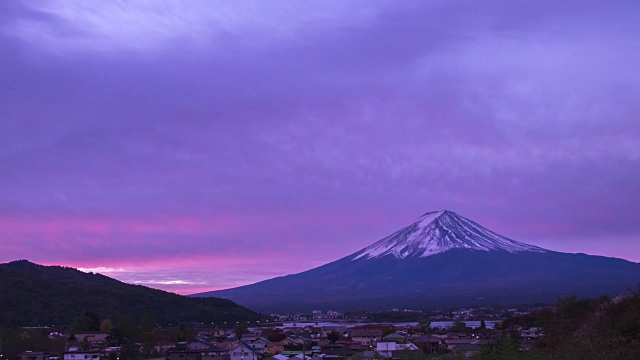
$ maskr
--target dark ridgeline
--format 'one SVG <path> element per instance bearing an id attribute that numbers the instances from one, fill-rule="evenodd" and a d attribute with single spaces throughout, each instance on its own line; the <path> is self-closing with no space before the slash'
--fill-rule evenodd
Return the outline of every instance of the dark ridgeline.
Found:
<path id="1" fill-rule="evenodd" d="M 300 273 L 276 278 L 240 287 L 191 295 L 195 297 L 213 296 L 231 299 L 244 306 L 264 312 L 307 311 L 314 309 L 361 310 L 381 310 L 391 308 L 410 308 L 417 309 L 439 306 L 470 306 L 488 304 L 516 304 L 553 303 L 558 296 L 571 296 L 594 297 L 602 295 L 615 295 L 636 287 L 640 279 L 640 264 L 620 259 L 582 254 L 573 254 L 551 251 L 509 239 L 484 228 L 472 221 L 449 211 L 438 211 L 425 214 L 410 225 L 360 251 L 334 262 Z"/>
<path id="2" fill-rule="evenodd" d="M 153 314 L 161 325 L 195 321 L 199 322 L 248 321 L 262 320 L 264 317 L 229 300 L 217 298 L 206 298 L 196 299 L 138 285 L 127 284 L 99 274 L 86 273 L 67 267 L 38 265 L 25 260 L 0 264 L 0 324 L 13 326 L 67 325 L 71 323 L 73 318 L 88 311 L 95 313 L 100 318 L 118 319 L 121 315 L 129 315 L 140 321 L 145 314 Z"/>

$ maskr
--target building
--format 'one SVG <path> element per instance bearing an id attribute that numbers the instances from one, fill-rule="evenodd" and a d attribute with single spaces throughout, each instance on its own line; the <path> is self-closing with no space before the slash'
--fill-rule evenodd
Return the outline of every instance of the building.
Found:
<path id="1" fill-rule="evenodd" d="M 48 353 L 44 352 L 39 352 L 27 351 L 25 352 L 20 354 L 19 357 L 20 360 L 47 360 L 50 356 Z"/>
<path id="2" fill-rule="evenodd" d="M 63 353 L 63 360 L 99 360 L 100 358 L 100 351 L 96 350 L 90 350 L 86 351 L 78 350 L 80 351 L 67 352 Z"/>
<path id="3" fill-rule="evenodd" d="M 258 360 L 258 355 L 252 345 L 242 342 L 240 342 L 235 344 L 232 348 L 229 353 L 230 357 L 230 360 Z"/>
<path id="4" fill-rule="evenodd" d="M 167 355 L 168 360 L 230 360 L 229 352 L 225 349 L 214 346 L 210 346 L 212 347 L 191 350 L 187 349 L 183 350 L 170 350 Z"/>
<path id="5" fill-rule="evenodd" d="M 72 333 L 72 337 L 76 339 L 76 341 L 81 342 L 86 340 L 90 344 L 101 344 L 106 343 L 109 332 L 76 332 Z"/>

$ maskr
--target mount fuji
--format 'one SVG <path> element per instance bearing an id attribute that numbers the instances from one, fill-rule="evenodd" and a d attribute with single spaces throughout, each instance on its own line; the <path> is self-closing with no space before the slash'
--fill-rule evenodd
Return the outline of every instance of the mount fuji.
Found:
<path id="1" fill-rule="evenodd" d="M 424 214 L 411 224 L 359 251 L 336 261 L 301 273 L 279 277 L 240 287 L 191 295 L 195 297 L 220 297 L 230 299 L 244 306 L 263 312 L 286 312 L 320 310 L 381 310 L 391 308 L 409 308 L 418 309 L 439 306 L 471 306 L 487 304 L 544 304 L 553 302 L 558 296 L 576 295 L 590 297 L 604 295 L 616 295 L 637 286 L 640 281 L 640 264 L 620 259 L 589 255 L 556 252 L 509 239 L 453 212 L 443 210 Z"/>
<path id="2" fill-rule="evenodd" d="M 512 240 L 495 233 L 451 211 L 444 210 L 426 213 L 412 224 L 354 254 L 351 260 L 356 260 L 361 258 L 372 259 L 391 255 L 399 259 L 403 259 L 411 257 L 426 257 L 453 249 L 464 249 L 486 251 L 503 251 L 514 253 L 525 251 L 543 252 L 547 250 Z"/>

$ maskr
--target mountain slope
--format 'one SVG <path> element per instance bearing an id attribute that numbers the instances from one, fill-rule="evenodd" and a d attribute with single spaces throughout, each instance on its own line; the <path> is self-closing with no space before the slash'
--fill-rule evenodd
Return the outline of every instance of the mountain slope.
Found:
<path id="1" fill-rule="evenodd" d="M 187 321 L 209 322 L 218 321 L 245 321 L 260 320 L 262 315 L 240 306 L 229 300 L 217 298 L 195 299 L 137 285 L 130 285 L 99 274 L 84 273 L 75 269 L 57 266 L 42 266 L 23 260 L 0 264 L 0 324 L 13 325 L 69 325 L 74 317 L 86 311 L 93 311 L 101 318 L 110 318 L 115 321 L 120 315 L 130 315 L 139 319 L 147 313 L 153 313 L 161 324 L 177 323 Z"/>
<path id="2" fill-rule="evenodd" d="M 311 270 L 236 288 L 192 295 L 196 297 L 213 296 L 228 298 L 255 309 L 274 312 L 321 309 L 353 310 L 358 309 L 379 310 L 387 308 L 421 308 L 433 306 L 459 306 L 485 304 L 553 302 L 557 297 L 567 295 L 594 296 L 619 293 L 636 286 L 640 278 L 640 265 L 626 260 L 581 254 L 570 254 L 551 251 L 509 239 L 483 228 L 479 225 L 450 211 L 440 211 L 425 214 L 412 224 L 377 242 L 347 257 Z"/>

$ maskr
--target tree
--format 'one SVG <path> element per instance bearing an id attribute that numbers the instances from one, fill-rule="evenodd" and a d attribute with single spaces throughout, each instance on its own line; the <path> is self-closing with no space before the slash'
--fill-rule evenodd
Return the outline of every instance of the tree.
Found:
<path id="1" fill-rule="evenodd" d="M 80 346 L 82 349 L 83 350 L 90 350 L 91 346 L 91 344 L 89 342 L 87 337 L 85 336 L 82 341 L 81 340 Z"/>
<path id="2" fill-rule="evenodd" d="M 150 313 L 146 313 L 144 317 L 141 324 L 142 333 L 141 336 L 142 338 L 143 352 L 146 357 L 150 357 L 152 354 L 156 344 L 157 344 L 157 339 L 156 334 L 154 331 L 157 327 L 157 322 L 155 316 Z"/>
<path id="3" fill-rule="evenodd" d="M 268 340 L 272 342 L 279 342 L 284 340 L 285 338 L 286 340 L 286 334 L 282 332 L 274 332 L 268 335 Z"/>
<path id="4" fill-rule="evenodd" d="M 331 343 L 335 343 L 336 341 L 340 339 L 340 333 L 339 333 L 335 331 L 332 331 L 327 334 L 327 338 Z"/>
<path id="5" fill-rule="evenodd" d="M 480 330 L 485 330 L 486 328 L 486 324 L 484 320 L 481 320 L 480 325 Z"/>
<path id="6" fill-rule="evenodd" d="M 73 320 L 71 326 L 72 330 L 76 332 L 94 331 L 98 331 L 100 328 L 100 323 L 98 318 L 96 314 L 92 312 L 85 312 L 84 314 L 76 316 Z"/>
<path id="7" fill-rule="evenodd" d="M 54 353 L 60 353 L 64 351 L 67 342 L 67 338 L 62 336 L 56 337 L 49 337 L 49 332 L 42 329 L 23 329 L 21 328 L 7 329 L 0 327 L 0 336 L 1 346 L 0 359 L 14 359 L 19 358 L 18 354 L 28 351 L 40 351 Z"/>
<path id="8" fill-rule="evenodd" d="M 419 325 L 422 329 L 422 331 L 426 334 L 430 334 L 432 330 L 431 326 L 431 321 L 421 321 L 420 320 Z"/>
<path id="9" fill-rule="evenodd" d="M 191 340 L 194 336 L 194 331 L 193 327 L 185 325 L 181 325 L 178 327 L 177 340 L 177 341 L 181 342 L 183 341 L 187 341 Z"/>
<path id="10" fill-rule="evenodd" d="M 153 314 L 149 313 L 146 313 L 142 321 L 141 326 L 143 332 L 148 332 L 152 330 L 153 329 L 157 328 L 157 322 L 156 318 Z"/>
<path id="11" fill-rule="evenodd" d="M 139 358 L 140 353 L 138 348 L 135 344 L 139 340 L 140 330 L 136 321 L 133 317 L 126 315 L 122 315 L 118 320 L 112 332 L 112 343 L 115 342 L 115 345 L 121 347 L 121 360 L 134 360 Z"/>
<path id="12" fill-rule="evenodd" d="M 105 319 L 101 322 L 100 327 L 100 331 L 106 332 L 110 331 L 113 325 L 110 319 Z"/>
<path id="13" fill-rule="evenodd" d="M 238 339 L 241 339 L 242 335 L 243 335 L 248 332 L 248 325 L 243 323 L 239 323 L 236 327 L 235 330 L 235 334 Z"/>
<path id="14" fill-rule="evenodd" d="M 454 332 L 458 332 L 462 333 L 463 332 L 467 332 L 467 328 L 466 323 L 465 323 L 462 321 L 456 321 L 453 325 L 453 326 L 449 328 L 449 331 Z"/>
<path id="15" fill-rule="evenodd" d="M 120 316 L 116 324 L 114 331 L 121 339 L 127 339 L 133 342 L 137 341 L 139 337 L 140 330 L 136 321 L 134 318 L 128 315 Z"/>

